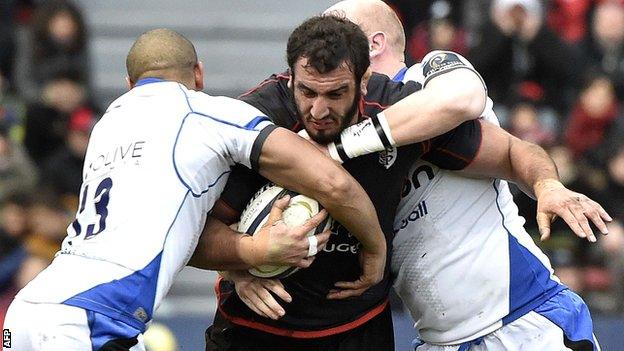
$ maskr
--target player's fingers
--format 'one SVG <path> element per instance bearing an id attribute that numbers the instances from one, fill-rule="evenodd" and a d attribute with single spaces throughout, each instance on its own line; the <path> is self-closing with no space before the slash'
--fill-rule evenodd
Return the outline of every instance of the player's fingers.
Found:
<path id="1" fill-rule="evenodd" d="M 604 235 L 608 234 L 608 228 L 601 215 L 601 210 L 604 211 L 600 205 L 592 200 L 588 200 L 584 210 L 585 214 L 600 231 Z"/>
<path id="2" fill-rule="evenodd" d="M 584 233 L 587 240 L 591 242 L 595 242 L 596 240 L 595 236 L 591 228 L 588 220 L 582 206 L 578 205 L 579 206 L 573 206 L 569 208 L 570 213 L 575 216 L 576 219 Z"/>
<path id="3" fill-rule="evenodd" d="M 301 259 L 300 261 L 295 264 L 296 267 L 303 268 L 308 268 L 313 262 L 315 258 L 315 256 L 309 256 L 311 257 L 306 257 Z"/>
<path id="4" fill-rule="evenodd" d="M 281 317 L 285 314 L 284 310 L 266 288 L 262 287 L 262 288 L 259 287 L 255 292 L 257 297 L 256 302 L 257 307 L 263 312 L 271 318 L 275 320 Z"/>
<path id="5" fill-rule="evenodd" d="M 267 220 L 264 226 L 269 226 L 274 224 L 278 220 L 282 219 L 282 214 L 285 209 L 288 205 L 290 201 L 290 195 L 286 195 L 275 201 L 272 207 Z"/>
<path id="6" fill-rule="evenodd" d="M 331 231 L 330 230 L 326 230 L 321 233 L 316 235 L 317 239 L 317 252 L 323 250 L 329 239 L 331 235 Z"/>
<path id="7" fill-rule="evenodd" d="M 266 280 L 264 284 L 267 289 L 278 296 L 281 299 L 286 302 L 291 302 L 292 298 L 290 294 L 286 291 L 283 285 L 279 280 L 275 279 L 268 279 L 270 280 Z"/>
<path id="8" fill-rule="evenodd" d="M 241 301 L 246 305 L 255 313 L 259 315 L 268 318 L 272 318 L 270 317 L 272 316 L 268 315 L 258 308 L 255 303 L 250 300 L 249 298 L 240 296 L 240 294 L 238 295 L 241 297 Z"/>
<path id="9" fill-rule="evenodd" d="M 567 223 L 570 228 L 578 237 L 585 238 L 586 236 L 580 225 L 576 219 L 576 217 L 569 211 L 563 211 L 560 215 L 563 220 Z"/>
<path id="10" fill-rule="evenodd" d="M 328 293 L 327 298 L 330 299 L 343 299 L 351 297 L 356 297 L 361 295 L 367 289 L 358 289 L 354 290 L 332 290 Z"/>
<path id="11" fill-rule="evenodd" d="M 327 216 L 327 212 L 324 208 L 303 224 L 298 227 L 298 230 L 299 228 L 301 234 L 304 235 L 310 231 L 316 228 Z"/>
<path id="12" fill-rule="evenodd" d="M 366 283 L 359 279 L 360 280 L 352 281 L 340 281 L 335 283 L 334 286 L 340 289 L 352 289 L 350 290 L 358 289 L 367 288 L 371 285 Z"/>
<path id="13" fill-rule="evenodd" d="M 597 203 L 595 204 L 598 206 L 600 215 L 602 219 L 609 222 L 613 221 L 613 219 L 602 206 Z M 593 202 L 595 203 L 596 202 L 592 200 L 592 202 Z"/>
<path id="14" fill-rule="evenodd" d="M 552 221 L 551 218 L 552 216 L 547 214 L 543 212 L 538 212 L 536 219 L 537 219 L 538 228 L 540 233 L 540 240 L 543 241 L 547 240 L 550 236 L 551 226 Z"/>

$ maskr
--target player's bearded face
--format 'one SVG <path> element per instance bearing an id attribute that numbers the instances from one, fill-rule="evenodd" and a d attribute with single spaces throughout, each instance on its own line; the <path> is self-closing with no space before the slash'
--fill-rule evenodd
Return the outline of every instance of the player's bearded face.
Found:
<path id="1" fill-rule="evenodd" d="M 348 126 L 356 122 L 359 102 L 361 95 L 351 71 L 345 63 L 329 73 L 322 74 L 311 67 L 305 67 L 306 59 L 300 59 L 296 66 L 291 88 L 293 92 L 299 120 L 303 125 L 311 138 L 318 143 L 325 144 L 332 141 Z"/>

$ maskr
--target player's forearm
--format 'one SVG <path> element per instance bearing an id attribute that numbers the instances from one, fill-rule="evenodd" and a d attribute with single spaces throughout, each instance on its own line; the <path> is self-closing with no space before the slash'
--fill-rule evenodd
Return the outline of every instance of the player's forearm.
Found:
<path id="1" fill-rule="evenodd" d="M 449 131 L 466 121 L 478 118 L 483 112 L 487 99 L 485 89 L 479 77 L 472 71 L 465 69 L 459 69 L 434 78 L 428 82 L 427 87 L 406 97 L 376 116 L 344 130 L 341 134 L 339 139 L 327 146 L 332 158 L 340 161 L 366 154 L 383 150 L 391 146 L 400 146 L 419 142 L 433 138 Z"/>
<path id="2" fill-rule="evenodd" d="M 331 216 L 356 236 L 367 251 L 378 253 L 385 252 L 385 240 L 373 205 L 363 188 L 344 169 L 328 158 L 308 142 L 293 133 L 280 128 L 271 133 L 264 144 L 260 160 L 260 173 L 277 184 L 315 199 L 325 207 Z"/>
<path id="3" fill-rule="evenodd" d="M 391 131 L 392 137 L 398 146 L 424 141 L 445 133 L 466 121 L 478 118 L 484 109 L 486 101 L 486 94 L 483 84 L 478 76 L 472 71 L 465 69 L 458 69 L 434 78 L 421 90 L 408 96 L 384 111 L 385 116 L 387 120 Z"/>
<path id="4" fill-rule="evenodd" d="M 215 218 L 209 216 L 203 231 L 199 239 L 198 244 L 188 264 L 196 268 L 214 270 L 242 270 L 258 264 L 257 259 L 257 254 L 253 245 L 253 238 L 248 235 L 241 234 L 233 230 L 223 223 Z"/>
<path id="5" fill-rule="evenodd" d="M 484 176 L 508 180 L 517 184 L 523 192 L 532 197 L 538 195 L 540 184 L 550 180 L 558 180 L 558 174 L 553 161 L 543 149 L 536 145 L 522 140 L 510 134 L 498 126 L 484 120 L 480 120 L 482 135 L 481 145 L 478 153 L 470 165 L 465 168 L 461 173 L 478 176 Z"/>
<path id="6" fill-rule="evenodd" d="M 558 172 L 556 166 L 553 161 L 543 148 L 537 145 L 518 139 L 514 139 L 511 143 L 509 155 L 512 169 L 512 179 L 525 193 L 533 198 L 539 198 L 540 192 L 546 189 L 554 186 L 558 187 L 562 186 L 559 180 Z"/>

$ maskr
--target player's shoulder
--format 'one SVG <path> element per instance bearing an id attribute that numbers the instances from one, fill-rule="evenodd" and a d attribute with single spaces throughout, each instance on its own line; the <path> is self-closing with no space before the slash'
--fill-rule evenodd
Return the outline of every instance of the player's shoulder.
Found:
<path id="1" fill-rule="evenodd" d="M 222 96 L 214 96 L 198 91 L 189 91 L 189 105 L 193 114 L 200 116 L 212 117 L 222 120 L 229 121 L 236 124 L 244 123 L 257 117 L 261 117 L 265 116 L 262 112 L 253 106 L 243 101 L 228 97 Z"/>
<path id="2" fill-rule="evenodd" d="M 426 55 L 418 67 L 418 73 L 422 75 L 422 79 L 423 85 L 432 78 L 441 74 L 460 68 L 467 68 L 474 71 L 474 67 L 467 59 L 457 52 L 440 50 L 434 50 Z M 413 73 L 417 73 L 415 69 Z"/>
<path id="3" fill-rule="evenodd" d="M 364 103 L 367 105 L 375 105 L 388 106 L 417 91 L 422 88 L 421 84 L 413 81 L 401 82 L 394 81 L 386 75 L 375 73 L 373 73 L 370 78 L 367 85 L 367 92 L 364 98 Z"/>

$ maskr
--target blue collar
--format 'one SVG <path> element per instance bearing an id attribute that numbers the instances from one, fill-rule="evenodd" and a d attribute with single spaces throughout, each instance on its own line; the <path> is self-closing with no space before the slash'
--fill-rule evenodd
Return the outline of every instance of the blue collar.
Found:
<path id="1" fill-rule="evenodd" d="M 398 82 L 402 82 L 408 69 L 407 67 L 403 67 L 392 79 L 394 81 Z"/>
<path id="2" fill-rule="evenodd" d="M 160 82 L 164 82 L 166 80 L 159 78 L 142 78 L 144 79 L 140 79 L 135 85 L 135 87 L 136 87 L 148 84 Z"/>

